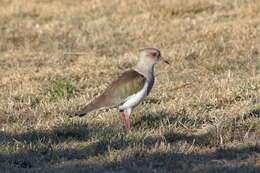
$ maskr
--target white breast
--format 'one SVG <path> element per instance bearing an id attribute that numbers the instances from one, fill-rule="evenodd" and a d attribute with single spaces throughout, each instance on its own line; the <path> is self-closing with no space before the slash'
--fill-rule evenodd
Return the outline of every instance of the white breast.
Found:
<path id="1" fill-rule="evenodd" d="M 120 110 L 124 110 L 130 108 L 132 108 L 138 105 L 147 95 L 148 85 L 149 85 L 148 81 L 145 81 L 144 87 L 138 92 L 137 93 L 132 95 L 128 97 L 127 98 L 125 102 L 120 106 L 119 107 Z"/>

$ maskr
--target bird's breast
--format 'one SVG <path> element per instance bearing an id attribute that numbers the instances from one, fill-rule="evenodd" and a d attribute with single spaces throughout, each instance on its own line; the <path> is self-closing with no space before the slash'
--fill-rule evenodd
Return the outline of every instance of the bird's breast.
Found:
<path id="1" fill-rule="evenodd" d="M 142 89 L 136 93 L 128 97 L 127 98 L 125 102 L 120 106 L 119 105 L 119 109 L 123 110 L 129 108 L 131 108 L 136 106 L 147 96 L 149 87 L 149 82 L 147 81 L 145 81 L 145 83 Z"/>

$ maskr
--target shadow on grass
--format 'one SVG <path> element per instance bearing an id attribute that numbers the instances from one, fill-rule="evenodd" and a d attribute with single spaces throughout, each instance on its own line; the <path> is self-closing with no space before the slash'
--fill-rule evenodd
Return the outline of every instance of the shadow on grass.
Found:
<path id="1" fill-rule="evenodd" d="M 2 144 L 6 143 L 11 144 L 18 141 L 25 143 L 32 143 L 39 142 L 39 141 L 43 143 L 53 143 L 51 144 L 63 142 L 67 140 L 85 140 L 90 137 L 90 133 L 91 129 L 88 125 L 84 124 L 76 123 L 72 123 L 74 124 L 62 124 L 58 126 L 54 127 L 54 129 L 50 130 L 34 130 L 23 133 L 15 134 L 11 134 L 3 132 L 0 131 L 0 144 Z"/>
<path id="2" fill-rule="evenodd" d="M 151 154 L 147 153 L 143 154 L 134 154 L 134 155 L 119 161 L 113 161 L 103 162 L 103 161 L 92 163 L 69 163 L 59 166 L 48 168 L 37 169 L 38 172 L 58 172 L 56 173 L 65 172 L 75 172 L 79 173 L 88 172 L 125 172 L 129 173 L 134 172 L 168 172 L 181 173 L 185 172 L 194 173 L 210 173 L 214 172 L 229 173 L 256 173 L 260 171 L 260 166 L 255 165 L 255 157 L 260 154 L 260 146 L 250 146 L 238 149 L 221 149 L 217 150 L 213 153 L 200 154 L 200 153 L 191 154 L 173 153 L 174 152 L 166 153 L 155 153 Z"/>
<path id="3" fill-rule="evenodd" d="M 123 168 L 129 172 L 138 172 L 139 170 L 143 170 L 143 172 L 220 172 L 224 171 L 229 172 L 247 172 L 250 170 L 257 172 L 256 170 L 260 171 L 260 167 L 256 167 L 254 164 L 254 157 L 251 158 L 251 165 L 241 164 L 239 162 L 249 158 L 251 155 L 260 153 L 260 148 L 255 146 L 250 147 L 246 147 L 238 149 L 220 149 L 212 153 L 201 154 L 197 153 L 193 154 L 173 153 L 155 153 L 142 156 L 134 156 L 126 159 L 116 164 L 111 165 L 107 165 L 107 170 L 114 165 L 114 169 Z M 247 168 L 252 167 L 249 169 Z"/>
<path id="4" fill-rule="evenodd" d="M 142 115 L 138 121 L 133 124 L 134 127 L 137 128 L 142 129 L 159 128 L 161 124 L 161 123 L 166 124 L 174 124 L 179 123 L 194 127 L 202 125 L 205 121 L 211 121 L 206 118 L 204 118 L 196 116 L 189 115 L 185 110 L 181 110 L 180 112 L 176 112 L 175 114 L 171 114 L 167 112 L 162 111 L 160 112 L 150 113 Z"/>
<path id="5" fill-rule="evenodd" d="M 198 117 L 190 118 L 191 116 L 181 113 L 174 115 L 164 112 L 157 112 L 159 113 L 154 113 L 145 115 L 140 118 L 140 120 L 134 123 L 134 128 L 141 129 L 151 129 L 158 128 L 163 125 L 168 124 L 174 124 L 178 123 L 185 124 L 190 127 L 200 126 L 204 123 L 205 119 L 199 118 Z M 217 137 L 218 136 L 212 136 L 212 134 L 211 133 L 207 133 L 199 135 L 200 134 L 184 133 L 177 133 L 172 130 L 168 129 L 163 135 L 165 140 L 170 143 L 178 141 L 185 141 L 189 143 L 193 143 L 194 145 L 205 146 L 212 145 L 216 145 L 215 139 L 216 141 Z M 149 139 L 154 142 L 153 144 L 163 139 L 161 138 L 157 138 L 159 139 L 153 138 L 154 139 L 148 138 L 147 140 L 149 144 Z"/>
<path id="6" fill-rule="evenodd" d="M 254 109 L 245 116 L 254 117 L 255 117 L 259 118 L 260 116 L 260 109 Z"/>
<path id="7" fill-rule="evenodd" d="M 35 130 L 23 133 L 17 134 L 11 134 L 4 132 L 0 132 L 0 173 L 1 171 L 1 166 L 8 165 L 15 168 L 30 168 L 37 167 L 41 165 L 55 163 L 60 162 L 65 160 L 86 159 L 92 156 L 96 156 L 101 155 L 108 151 L 108 147 L 115 149 L 120 149 L 129 146 L 129 143 L 132 143 L 129 138 L 124 138 L 125 133 L 120 131 L 117 127 L 107 127 L 103 124 L 97 124 L 94 126 L 89 125 L 80 123 L 75 123 L 71 124 L 62 124 L 56 127 L 51 130 Z M 54 149 L 53 146 L 57 145 L 64 142 L 67 143 L 76 141 L 83 142 L 83 147 L 79 150 L 72 147 Z M 6 150 L 10 151 L 14 150 L 15 151 L 17 147 L 27 152 L 3 152 Z M 97 139 L 90 143 L 84 144 L 84 141 L 88 141 L 90 138 Z"/>
<path id="8" fill-rule="evenodd" d="M 157 143 L 162 141 L 163 139 L 159 137 L 147 137 L 143 139 L 136 138 L 130 135 L 126 136 L 122 129 L 112 126 L 107 127 L 103 124 L 97 124 L 93 126 L 80 123 L 75 123 L 71 124 L 62 124 L 56 127 L 52 130 L 38 131 L 36 130 L 29 132 L 18 134 L 9 134 L 0 132 L 0 145 L 16 145 L 17 141 L 22 142 L 25 146 L 36 145 L 40 145 L 35 149 L 26 149 L 25 152 L 13 153 L 0 152 L 0 172 L 11 169 L 18 172 L 22 170 L 29 171 L 37 170 L 37 172 L 101 172 L 109 170 L 113 171 L 132 172 L 153 172 L 158 169 L 161 172 L 169 172 L 183 170 L 190 170 L 190 166 L 194 166 L 194 172 L 199 171 L 201 167 L 209 172 L 214 171 L 218 171 L 225 170 L 226 167 L 232 171 L 248 169 L 246 165 L 221 165 L 227 160 L 235 162 L 240 159 L 246 159 L 250 158 L 252 154 L 260 154 L 260 150 L 258 146 L 254 147 L 239 149 L 226 149 L 218 150 L 214 153 L 206 154 L 199 154 L 197 153 L 188 155 L 180 153 L 165 153 L 147 154 L 143 155 L 137 154 L 117 162 L 114 161 L 91 164 L 78 163 L 74 165 L 73 162 L 78 161 L 83 161 L 93 156 L 98 156 L 106 154 L 110 150 L 123 150 L 129 147 L 135 146 L 140 144 L 146 148 L 152 147 Z M 135 122 L 134 129 L 147 128 L 157 128 L 160 122 L 174 123 L 179 120 L 177 116 L 168 114 L 164 112 L 161 112 L 150 115 L 146 115 L 142 117 L 140 121 Z M 205 135 L 193 135 L 176 133 L 172 131 L 168 131 L 163 135 L 168 144 L 180 141 L 185 141 L 193 145 L 205 146 L 209 145 L 212 140 Z M 63 142 L 76 141 L 84 142 L 90 139 L 96 139 L 92 143 L 88 143 L 76 148 L 71 147 L 65 148 L 53 148 L 55 145 Z M 195 120 L 189 119 L 187 115 L 181 120 L 193 122 Z M 259 167 L 251 166 L 252 170 L 259 170 Z M 61 164 L 64 160 L 67 164 L 63 165 Z M 212 165 L 205 168 L 205 164 Z M 53 165 L 61 165 L 56 167 Z M 194 138 L 196 142 L 194 144 Z"/>

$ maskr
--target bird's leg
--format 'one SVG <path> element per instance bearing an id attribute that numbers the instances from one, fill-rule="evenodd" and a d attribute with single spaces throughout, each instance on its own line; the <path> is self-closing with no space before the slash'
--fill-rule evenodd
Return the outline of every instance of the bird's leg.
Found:
<path id="1" fill-rule="evenodd" d="M 131 131 L 131 123 L 132 121 L 130 116 L 129 116 L 126 123 L 126 129 L 129 131 Z"/>
<path id="2" fill-rule="evenodd" d="M 120 109 L 120 118 L 122 122 L 122 123 L 126 124 L 126 119 L 124 111 L 121 111 Z"/>
<path id="3" fill-rule="evenodd" d="M 126 131 L 131 131 L 131 116 L 132 108 L 128 108 L 124 110 L 125 116 L 125 128 L 128 130 Z"/>

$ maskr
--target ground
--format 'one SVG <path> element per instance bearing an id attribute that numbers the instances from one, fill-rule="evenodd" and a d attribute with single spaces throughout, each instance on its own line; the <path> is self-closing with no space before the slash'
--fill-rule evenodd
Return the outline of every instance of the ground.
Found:
<path id="1" fill-rule="evenodd" d="M 182 173 L 229 172 L 238 173 L 260 172 L 260 0 L 164 0 L 145 1 L 95 0 L 1 0 L 0 15 L 0 172 L 109 172 L 169 172 Z M 164 58 L 170 61 L 170 66 L 156 65 L 156 81 L 151 93 L 143 103 L 134 110 L 132 132 L 127 133 L 120 122 L 119 115 L 116 109 L 98 111 L 81 118 L 68 116 L 65 112 L 74 110 L 83 105 L 88 103 L 105 89 L 109 83 L 124 71 L 129 69 L 136 63 L 138 50 L 147 47 L 155 47 L 160 49 Z"/>

